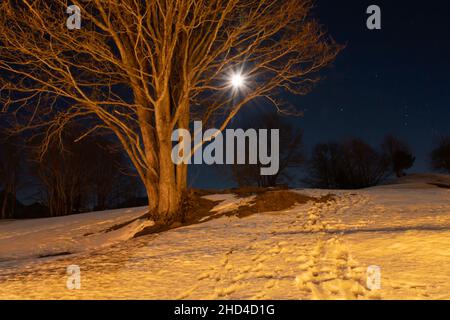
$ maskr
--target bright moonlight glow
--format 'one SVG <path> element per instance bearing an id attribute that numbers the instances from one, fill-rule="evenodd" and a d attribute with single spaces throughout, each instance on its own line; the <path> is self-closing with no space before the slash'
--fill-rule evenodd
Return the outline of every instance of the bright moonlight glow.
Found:
<path id="1" fill-rule="evenodd" d="M 241 74 L 236 74 L 232 76 L 231 80 L 231 84 L 232 84 L 234 88 L 241 88 L 244 83 L 244 79 Z"/>

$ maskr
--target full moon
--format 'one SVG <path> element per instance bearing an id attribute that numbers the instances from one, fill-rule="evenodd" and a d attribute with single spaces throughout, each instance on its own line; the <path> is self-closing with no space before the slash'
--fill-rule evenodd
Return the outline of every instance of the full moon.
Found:
<path id="1" fill-rule="evenodd" d="M 231 84 L 234 86 L 232 87 L 238 88 L 242 86 L 244 82 L 244 80 L 241 74 L 234 74 L 231 79 Z"/>

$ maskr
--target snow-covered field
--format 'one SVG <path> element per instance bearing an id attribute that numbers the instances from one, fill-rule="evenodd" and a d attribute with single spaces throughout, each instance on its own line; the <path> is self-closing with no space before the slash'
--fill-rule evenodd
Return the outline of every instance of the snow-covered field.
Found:
<path id="1" fill-rule="evenodd" d="M 91 232 L 95 234 L 107 227 L 140 216 L 144 208 L 104 213 L 97 217 L 98 213 L 72 217 L 22 221 L 11 221 L 0 223 L 0 260 L 7 260 L 0 263 L 0 298 L 43 299 L 90 299 L 94 298 L 143 299 L 450 299 L 450 189 L 443 187 L 450 184 L 449 176 L 416 175 L 402 179 L 401 183 L 354 191 L 331 191 L 338 199 L 324 203 L 308 203 L 286 211 L 257 214 L 240 219 L 235 217 L 223 217 L 203 223 L 129 240 L 127 235 L 140 225 L 130 226 L 123 237 L 108 236 L 118 241 L 92 241 L 103 243 L 101 247 L 85 242 L 83 235 Z M 81 270 L 81 290 L 68 290 L 66 267 L 77 264 Z M 381 289 L 369 290 L 366 284 L 367 268 L 372 265 L 381 267 Z M 233 207 L 233 197 L 215 196 L 219 202 L 216 213 Z M 67 256 L 36 258 L 58 250 L 78 253 Z M 328 194 L 329 190 L 297 190 L 303 194 L 318 195 Z M 70 243 L 74 238 L 75 246 L 60 245 Z M 428 183 L 437 182 L 440 187 Z"/>

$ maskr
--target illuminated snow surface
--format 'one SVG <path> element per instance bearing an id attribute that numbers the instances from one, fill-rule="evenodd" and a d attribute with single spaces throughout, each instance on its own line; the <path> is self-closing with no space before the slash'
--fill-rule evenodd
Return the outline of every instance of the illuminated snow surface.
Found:
<path id="1" fill-rule="evenodd" d="M 339 191 L 304 189 L 297 191 L 314 196 L 332 193 L 337 195 L 337 202 L 303 204 L 291 210 L 251 215 L 245 218 L 223 217 L 203 223 L 129 240 L 128 234 L 141 226 L 133 225 L 105 239 L 95 233 L 104 228 L 140 215 L 143 208 L 58 218 L 23 221 L 9 221 L 0 223 L 0 260 L 7 260 L 0 263 L 0 298 L 41 299 L 92 299 L 97 298 L 140 299 L 450 299 L 450 188 L 450 177 L 440 175 L 415 175 L 402 179 L 396 184 L 354 191 Z M 81 290 L 67 290 L 66 267 L 75 264 L 81 267 Z M 381 267 L 381 290 L 368 290 L 366 270 L 371 264 Z M 216 211 L 235 206 L 231 204 L 236 197 L 217 195 L 215 200 L 224 202 Z M 72 255 L 42 258 L 43 253 L 56 253 L 67 248 L 79 252 Z M 92 228 L 97 241 L 87 242 L 80 235 L 90 233 Z M 439 187 L 428 183 L 438 183 Z"/>

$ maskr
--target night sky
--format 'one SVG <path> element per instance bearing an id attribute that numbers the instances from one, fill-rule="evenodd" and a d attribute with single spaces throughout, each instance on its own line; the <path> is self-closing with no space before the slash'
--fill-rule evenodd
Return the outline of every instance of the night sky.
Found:
<path id="1" fill-rule="evenodd" d="M 306 97 L 285 97 L 292 104 L 304 111 L 304 117 L 292 120 L 303 129 L 305 149 L 307 154 L 317 142 L 336 141 L 350 137 L 360 137 L 377 148 L 385 135 L 392 133 L 409 143 L 417 158 L 414 166 L 409 172 L 429 172 L 429 153 L 440 136 L 450 133 L 450 4 L 446 1 L 413 1 L 401 0 L 379 1 L 351 0 L 316 0 L 315 15 L 337 42 L 347 45 L 332 66 L 323 73 L 326 78 Z M 191 184 L 201 187 L 211 187 L 224 186 L 229 183 L 211 168 L 192 168 Z M 365 22 L 369 16 L 366 12 L 367 7 L 373 4 L 380 6 L 382 14 L 382 30 L 368 30 Z"/>
<path id="2" fill-rule="evenodd" d="M 450 133 L 450 34 L 450 6 L 447 1 L 422 1 L 420 5 L 412 1 L 401 0 L 389 1 L 344 1 L 318 0 L 316 4 L 316 13 L 320 20 L 339 43 L 346 43 L 347 47 L 338 57 L 333 67 L 325 72 L 327 78 L 308 96 L 295 99 L 295 103 L 305 111 L 305 116 L 300 121 L 305 133 L 305 143 L 310 145 L 322 141 L 354 136 L 362 138 L 373 145 L 379 145 L 385 135 L 391 133 L 399 136 L 410 144 L 417 156 L 417 161 L 412 171 L 429 171 L 428 155 L 436 140 L 442 135 Z M 366 28 L 366 9 L 371 3 L 381 6 L 382 16 L 382 29 L 371 31 Z"/>

